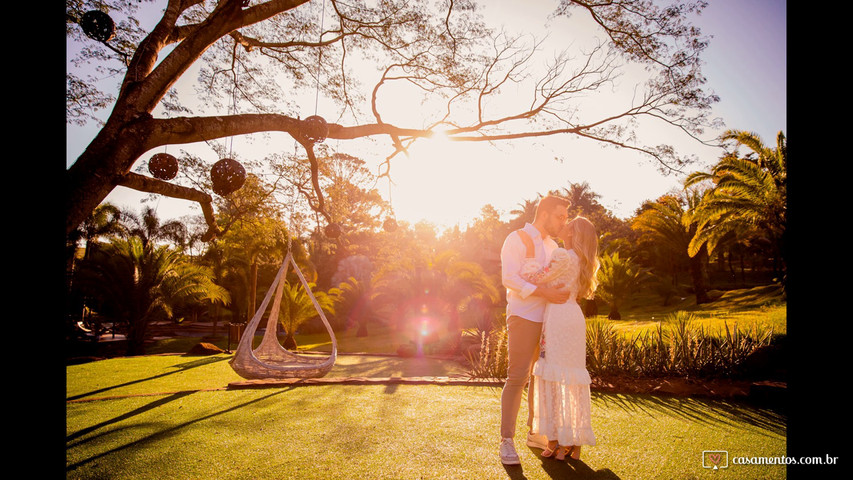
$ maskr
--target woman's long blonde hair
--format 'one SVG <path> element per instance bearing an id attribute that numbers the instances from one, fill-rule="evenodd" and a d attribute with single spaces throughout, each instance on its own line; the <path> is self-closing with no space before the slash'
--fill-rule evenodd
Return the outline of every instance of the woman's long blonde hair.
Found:
<path id="1" fill-rule="evenodd" d="M 598 258 L 598 235 L 595 227 L 586 217 L 578 216 L 567 223 L 572 235 L 572 245 L 566 245 L 565 248 L 574 250 L 580 260 L 580 271 L 578 283 L 578 291 L 577 296 L 580 298 L 592 299 L 598 284 L 597 276 L 597 272 L 600 266 Z"/>

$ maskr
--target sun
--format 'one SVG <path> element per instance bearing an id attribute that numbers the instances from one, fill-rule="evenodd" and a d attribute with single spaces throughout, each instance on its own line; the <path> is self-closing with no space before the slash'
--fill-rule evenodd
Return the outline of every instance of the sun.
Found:
<path id="1" fill-rule="evenodd" d="M 466 142 L 453 141 L 444 133 L 438 132 L 431 138 L 419 139 L 410 146 L 407 156 L 399 156 L 392 162 L 391 177 L 393 183 L 391 199 L 392 205 L 398 217 L 410 222 L 426 221 L 442 229 L 459 224 L 464 225 L 471 216 L 467 203 L 460 200 L 469 199 L 473 195 L 482 197 L 478 191 L 483 182 L 477 173 L 482 168 L 477 155 L 473 155 L 474 146 Z"/>

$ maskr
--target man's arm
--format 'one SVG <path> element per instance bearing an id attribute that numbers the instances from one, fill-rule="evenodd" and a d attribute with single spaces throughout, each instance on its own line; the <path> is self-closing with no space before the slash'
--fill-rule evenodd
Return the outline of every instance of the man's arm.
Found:
<path id="1" fill-rule="evenodd" d="M 570 294 L 569 290 L 564 290 L 542 286 L 538 286 L 530 295 L 541 297 L 550 303 L 561 304 L 568 301 Z"/>
<path id="2" fill-rule="evenodd" d="M 530 295 L 537 289 L 536 285 L 525 280 L 520 274 L 521 266 L 526 254 L 526 248 L 516 232 L 513 232 L 507 236 L 502 247 L 500 256 L 501 260 L 502 279 L 502 283 L 505 288 L 512 290 L 519 294 L 522 298 L 526 298 Z"/>
<path id="3" fill-rule="evenodd" d="M 505 240 L 501 250 L 502 282 L 503 286 L 518 293 L 521 298 L 526 298 L 531 295 L 540 297 L 551 303 L 565 303 L 569 297 L 569 292 L 545 286 L 538 286 L 524 279 L 520 274 L 522 264 L 526 254 L 526 247 L 517 233 L 513 232 Z"/>

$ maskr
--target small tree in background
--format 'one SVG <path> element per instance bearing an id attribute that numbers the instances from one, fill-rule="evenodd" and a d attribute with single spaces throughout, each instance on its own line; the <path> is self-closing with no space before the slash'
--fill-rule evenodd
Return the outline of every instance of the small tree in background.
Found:
<path id="1" fill-rule="evenodd" d="M 299 346 L 295 340 L 295 334 L 300 326 L 313 319 L 319 317 L 318 311 L 301 282 L 292 283 L 288 282 L 283 287 L 283 293 L 279 313 L 279 321 L 286 335 L 282 345 L 285 349 L 294 350 Z M 309 283 L 309 287 L 322 310 L 333 315 L 335 310 L 333 297 L 326 292 L 314 291 L 314 284 Z"/>
<path id="2" fill-rule="evenodd" d="M 601 265 L 598 274 L 599 283 L 596 292 L 610 307 L 608 318 L 614 320 L 622 319 L 619 310 L 630 295 L 637 292 L 647 277 L 647 271 L 641 268 L 628 258 L 622 258 L 617 251 L 613 253 L 600 256 Z"/>
<path id="3" fill-rule="evenodd" d="M 376 318 L 376 314 L 373 310 L 370 298 L 371 294 L 371 284 L 369 276 L 360 280 L 351 276 L 345 281 L 340 283 L 336 289 L 336 304 L 335 311 L 338 316 L 345 316 L 345 326 L 349 327 L 353 325 L 357 325 L 356 337 L 364 337 L 368 336 L 368 323 Z"/>
<path id="4" fill-rule="evenodd" d="M 78 279 L 78 284 L 94 301 L 96 311 L 116 323 L 125 324 L 127 334 L 127 355 L 142 355 L 148 325 L 153 321 L 163 318 L 172 318 L 174 306 L 195 303 L 218 302 L 224 304 L 231 302 L 227 291 L 213 282 L 213 274 L 208 268 L 186 261 L 178 251 L 166 246 L 158 246 L 151 243 L 145 244 L 137 236 L 127 239 L 117 238 L 98 249 L 82 267 Z"/>

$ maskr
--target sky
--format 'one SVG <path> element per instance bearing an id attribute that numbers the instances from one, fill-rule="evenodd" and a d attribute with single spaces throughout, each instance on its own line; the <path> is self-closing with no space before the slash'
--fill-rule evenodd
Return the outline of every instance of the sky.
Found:
<path id="1" fill-rule="evenodd" d="M 620 218 L 627 218 L 646 200 L 652 200 L 680 186 L 682 175 L 661 175 L 652 160 L 638 154 L 562 136 L 539 140 L 523 140 L 497 144 L 427 141 L 415 142 L 409 157 L 397 156 L 391 165 L 391 183 L 383 178 L 377 185 L 378 191 L 391 203 L 396 219 L 413 223 L 426 220 L 441 230 L 458 224 L 462 229 L 479 216 L 484 205 L 491 204 L 508 221 L 512 209 L 553 189 L 567 188 L 570 183 L 587 183 L 603 205 Z M 714 115 L 725 121 L 725 128 L 756 132 L 766 144 L 774 145 L 777 132 L 786 132 L 786 0 L 710 0 L 707 8 L 690 22 L 712 37 L 703 57 L 706 87 L 722 99 L 714 107 Z M 553 1 L 534 1 L 490 0 L 485 2 L 487 17 L 512 29 L 540 34 L 554 5 Z M 705 169 L 717 160 L 721 152 L 671 131 L 655 132 L 666 137 L 682 152 L 695 155 L 699 160 L 689 171 Z M 161 220 L 201 213 L 196 203 L 160 197 L 148 204 L 156 208 Z M 70 166 L 97 131 L 91 125 L 84 128 L 72 126 L 67 127 L 66 162 Z M 146 195 L 118 186 L 106 200 L 139 211 Z M 381 139 L 371 142 L 371 148 L 356 153 L 370 165 L 377 166 L 390 152 L 390 145 Z M 574 36 L 572 19 L 558 19 L 549 24 L 549 41 L 557 43 Z M 198 150 L 213 163 L 219 158 L 203 143 Z M 417 112 L 417 105 L 408 105 L 401 99 L 400 109 Z M 338 142 L 333 147 L 349 153 L 350 143 Z M 702 138 L 711 140 L 720 131 L 707 132 Z M 616 88 L 633 88 L 629 81 Z M 150 155 L 146 154 L 138 162 L 146 162 Z"/>

